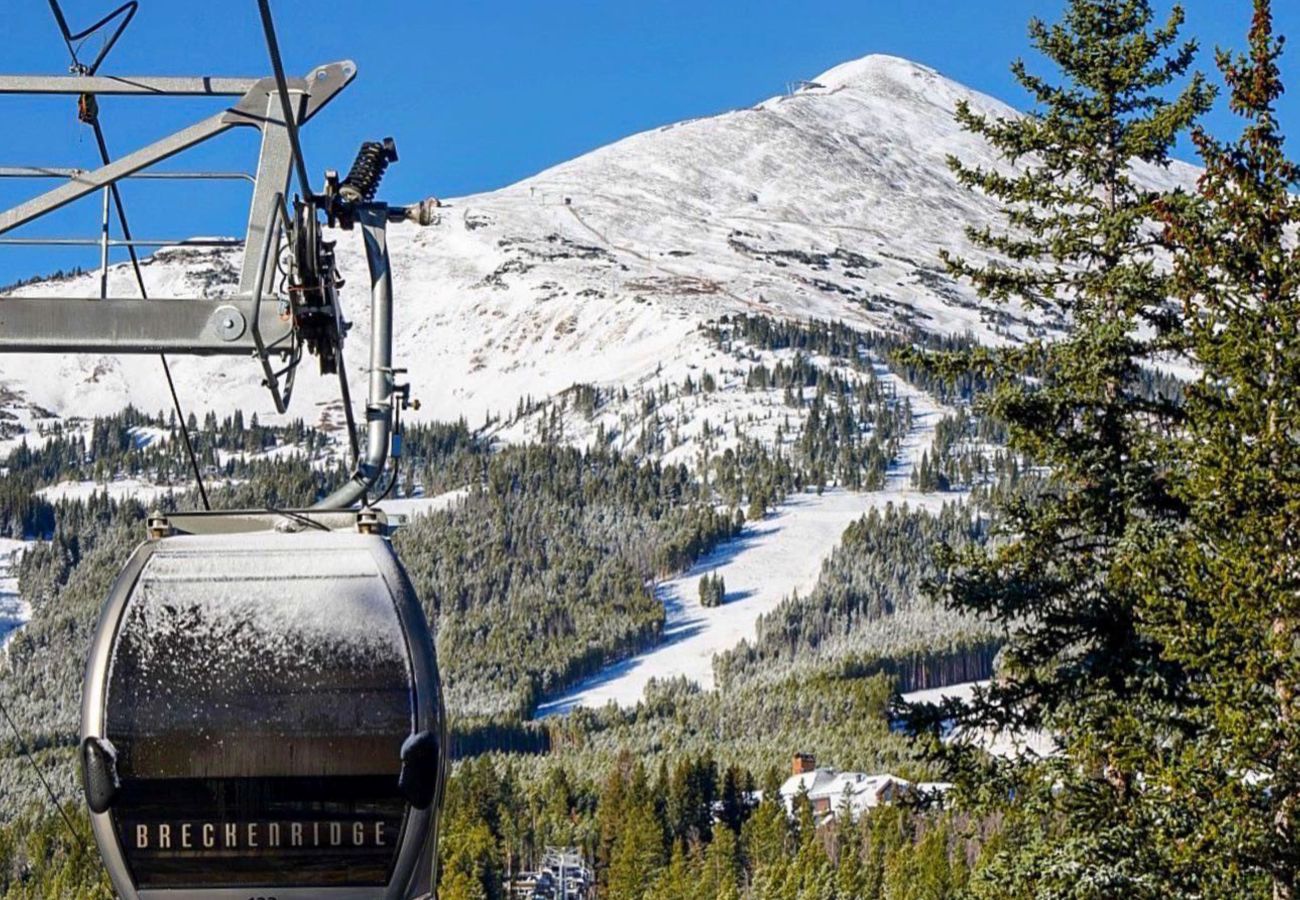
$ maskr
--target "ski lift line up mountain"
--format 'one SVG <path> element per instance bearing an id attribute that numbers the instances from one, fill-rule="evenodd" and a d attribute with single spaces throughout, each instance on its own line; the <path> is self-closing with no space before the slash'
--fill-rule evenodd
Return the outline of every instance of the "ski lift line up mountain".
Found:
<path id="1" fill-rule="evenodd" d="M 333 898 L 362 900 L 432 898 L 436 889 L 436 839 L 446 765 L 446 725 L 436 659 L 425 615 L 389 540 L 392 523 L 368 504 L 400 450 L 400 414 L 410 399 L 393 360 L 393 297 L 386 231 L 389 221 L 431 222 L 436 201 L 395 208 L 374 199 L 387 166 L 398 158 L 393 141 L 365 142 L 345 179 L 330 171 L 320 192 L 309 183 L 297 131 L 356 77 L 350 60 L 320 66 L 299 80 L 285 77 L 268 1 L 257 0 L 273 74 L 263 78 L 113 77 L 97 71 L 139 9 L 129 1 L 81 32 L 71 30 L 57 0 L 49 2 L 73 62 L 70 76 L 0 76 L 0 94 L 76 96 L 79 119 L 95 129 L 103 165 L 92 172 L 44 166 L 2 166 L 0 177 L 64 179 L 62 184 L 0 214 L 0 246 L 41 242 L 8 233 L 76 200 L 105 192 L 98 241 L 104 273 L 98 298 L 0 297 L 0 352 L 223 355 L 255 359 L 277 412 L 287 409 L 304 352 L 317 357 L 321 374 L 338 376 L 355 462 L 353 477 L 310 509 L 152 514 L 146 542 L 135 551 L 109 593 L 91 649 L 83 693 L 81 750 L 84 788 L 97 844 L 117 893 L 124 898 Z M 146 297 L 108 297 L 108 248 L 125 246 L 138 270 L 136 246 L 188 243 L 133 239 L 116 185 L 130 177 L 251 178 L 253 186 L 238 295 L 220 300 Z M 371 326 L 364 450 L 356 432 L 342 350 L 347 332 L 332 244 L 322 239 L 323 222 L 361 235 L 369 268 Z M 237 98 L 231 107 L 113 161 L 101 137 L 97 94 L 131 97 L 207 96 Z M 262 136 L 256 172 L 150 173 L 150 167 L 229 130 L 256 127 Z M 77 60 L 75 42 L 104 30 L 106 46 L 89 66 Z M 110 198 L 122 238 L 110 239 Z M 56 242 L 94 245 L 94 239 L 59 238 Z M 300 189 L 289 203 L 293 175 Z"/>

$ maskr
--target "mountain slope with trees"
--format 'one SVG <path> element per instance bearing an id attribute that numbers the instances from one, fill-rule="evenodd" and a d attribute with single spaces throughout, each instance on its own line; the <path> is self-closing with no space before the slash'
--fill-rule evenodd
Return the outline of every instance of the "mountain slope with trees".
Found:
<path id="1" fill-rule="evenodd" d="M 1219 59 L 1244 134 L 1230 143 L 1193 131 L 1206 168 L 1196 187 L 1168 154 L 1212 101 L 1177 9 L 1162 19 L 1145 0 L 1070 0 L 1059 23 L 1030 25 L 1050 78 L 1020 62 L 1012 69 L 1036 102 L 1023 117 L 967 96 L 925 72 L 883 60 L 837 68 L 805 91 L 726 118 L 762 161 L 771 123 L 818 122 L 825 108 L 888 132 L 878 100 L 904 129 L 954 113 L 963 136 L 855 174 L 867 188 L 904 174 L 923 200 L 965 186 L 953 222 L 919 221 L 916 247 L 950 250 L 940 263 L 819 236 L 850 233 L 856 202 L 826 210 L 845 222 L 812 221 L 825 179 L 854 184 L 852 151 L 812 179 L 807 201 L 777 197 L 782 221 L 743 212 L 773 201 L 728 194 L 725 217 L 701 205 L 713 159 L 737 150 L 708 125 L 665 130 L 540 176 L 527 187 L 464 203 L 455 233 L 427 237 L 430 257 L 469 260 L 447 287 L 473 289 L 466 307 L 507 350 L 498 359 L 472 341 L 450 358 L 484 374 L 465 394 L 486 411 L 484 425 L 424 424 L 401 481 L 433 491 L 469 487 L 461 503 L 418 520 L 399 540 L 437 626 L 457 718 L 441 867 L 443 900 L 501 899 L 503 880 L 549 845 L 576 845 L 595 863 L 601 900 L 660 898 L 775 900 L 1176 897 L 1293 898 L 1299 891 L 1295 545 L 1300 326 L 1299 168 L 1287 158 L 1274 109 L 1282 78 L 1269 0 L 1256 0 L 1248 54 Z M 880 388 L 886 370 L 952 409 L 914 478 L 953 500 L 937 511 L 890 509 L 854 524 L 808 597 L 791 597 L 763 622 L 756 640 L 719 660 L 718 691 L 677 680 L 652 684 L 641 703 L 525 722 L 539 695 L 655 637 L 654 576 L 678 570 L 791 491 L 835 482 L 869 490 L 894 456 L 909 411 Z M 8 456 L 17 484 L 9 534 L 52 528 L 20 564 L 35 617 L 13 641 L 2 690 L 61 797 L 72 798 L 76 647 L 144 512 L 136 503 L 43 503 L 34 492 L 63 473 L 84 472 L 83 435 L 59 434 Z M 8 740 L 0 788 L 24 804 L 0 829 L 0 890 L 7 896 L 105 895 L 102 874 L 36 791 Z M 775 793 L 794 750 L 836 766 L 953 783 L 942 804 L 900 803 L 831 819 L 797 796 L 788 812 Z M 265 469 L 252 440 L 234 456 L 225 502 L 310 501 L 336 477 L 334 465 L 307 455 Z M 646 190 L 687 210 L 695 238 L 654 205 L 582 194 L 588 178 L 658 153 L 677 170 L 646 178 Z M 899 688 L 992 673 L 971 699 L 901 710 Z M 1032 728 L 1048 733 L 1053 754 L 993 757 L 963 735 Z M 179 479 L 164 448 L 130 448 L 111 426 L 93 438 L 107 460 Z M 595 322 L 565 300 L 586 290 L 628 307 Z M 590 381 L 554 380 L 563 355 L 591 353 Z M 3 440 L 20 442 L 35 414 L 28 397 Z M 642 353 L 607 379 L 609 359 L 620 347 Z M 559 317 L 515 306 L 535 290 Z M 950 176 L 927 165 L 943 148 L 955 152 Z M 554 231 L 516 235 L 525 219 Z M 667 310 L 674 326 L 646 337 Z M 870 289 L 882 277 L 904 291 Z M 70 830 L 86 827 L 72 803 Z"/>

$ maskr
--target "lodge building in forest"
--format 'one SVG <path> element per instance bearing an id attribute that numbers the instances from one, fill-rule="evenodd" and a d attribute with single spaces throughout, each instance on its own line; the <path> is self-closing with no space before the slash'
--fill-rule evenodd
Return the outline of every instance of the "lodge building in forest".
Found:
<path id="1" fill-rule="evenodd" d="M 914 782 L 889 774 L 870 774 L 859 772 L 840 772 L 832 768 L 817 766 L 814 755 L 798 752 L 792 756 L 792 773 L 781 786 L 780 795 L 790 815 L 794 816 L 799 798 L 805 794 L 819 822 L 830 821 L 847 810 L 855 819 L 870 809 L 893 804 L 906 797 L 922 794 L 941 795 L 951 787 L 947 782 Z"/>

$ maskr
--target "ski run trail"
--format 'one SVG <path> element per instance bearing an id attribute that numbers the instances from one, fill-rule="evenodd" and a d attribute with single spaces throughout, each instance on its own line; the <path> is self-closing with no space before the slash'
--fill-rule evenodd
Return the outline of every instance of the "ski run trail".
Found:
<path id="1" fill-rule="evenodd" d="M 911 400 L 914 421 L 888 471 L 884 490 L 858 493 L 832 488 L 819 495 L 811 491 L 788 498 L 772 515 L 746 524 L 739 536 L 720 545 L 684 573 L 656 586 L 656 596 L 665 604 L 666 618 L 662 641 L 643 653 L 617 662 L 539 707 L 538 718 L 567 713 L 578 707 L 598 708 L 612 702 L 626 708 L 637 704 L 650 680 L 683 676 L 708 690 L 714 686 L 713 656 L 755 636 L 757 621 L 795 592 L 806 597 L 816 584 L 824 560 L 838 544 L 845 529 L 872 509 L 894 504 L 937 509 L 954 499 L 954 494 L 920 493 L 909 486 L 913 467 L 933 442 L 935 427 L 946 411 L 927 396 L 881 368 L 878 377 L 893 384 L 899 397 Z M 727 588 L 725 604 L 707 609 L 699 603 L 699 582 L 704 575 L 721 574 Z"/>

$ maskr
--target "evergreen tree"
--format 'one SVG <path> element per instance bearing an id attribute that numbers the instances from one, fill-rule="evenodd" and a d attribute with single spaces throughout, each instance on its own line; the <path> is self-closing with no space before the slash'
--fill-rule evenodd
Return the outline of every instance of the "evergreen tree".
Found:
<path id="1" fill-rule="evenodd" d="M 748 859 L 753 863 L 771 866 L 786 858 L 790 845 L 789 822 L 785 807 L 778 792 L 779 782 L 774 783 L 769 778 L 765 785 L 762 800 L 742 829 L 742 837 Z"/>
<path id="2" fill-rule="evenodd" d="M 838 896 L 846 898 L 862 898 L 870 900 L 861 854 L 862 844 L 859 828 L 861 823 L 854 820 L 849 805 L 845 802 L 838 811 L 837 819 L 838 827 L 838 853 L 835 880 Z"/>
<path id="3" fill-rule="evenodd" d="M 624 813 L 610 852 L 610 863 L 606 885 L 606 897 L 619 900 L 637 900 L 654 897 L 655 877 L 664 863 L 664 829 L 656 813 L 654 801 L 642 765 L 637 763 L 625 797 Z"/>
<path id="4" fill-rule="evenodd" d="M 726 593 L 725 581 L 721 575 L 715 572 L 702 576 L 699 585 L 699 599 L 702 606 L 707 607 L 716 607 L 724 604 Z"/>
<path id="5" fill-rule="evenodd" d="M 598 840 L 596 857 L 597 877 L 601 881 L 612 860 L 614 846 L 625 817 L 626 785 L 631 776 L 634 763 L 631 754 L 624 749 L 620 754 L 608 773 L 600 798 L 597 815 Z"/>
<path id="6" fill-rule="evenodd" d="M 656 880 L 652 894 L 658 900 L 691 900 L 694 896 L 695 879 L 683 845 L 679 842 L 674 844 L 669 863 L 661 872 Z"/>
<path id="7" fill-rule="evenodd" d="M 742 864 L 739 841 L 735 833 L 724 828 L 716 831 L 704 854 L 701 877 L 702 889 L 698 895 L 721 900 L 726 897 L 738 895 L 742 879 Z"/>
<path id="8" fill-rule="evenodd" d="M 1141 366 L 1163 346 L 1176 323 L 1167 303 L 1168 277 L 1159 267 L 1153 231 L 1165 195 L 1137 184 L 1135 167 L 1167 164 L 1173 143 L 1207 107 L 1212 97 L 1200 74 L 1176 90 L 1192 64 L 1196 43 L 1180 41 L 1181 9 L 1159 26 L 1147 0 L 1071 0 L 1059 24 L 1030 23 L 1031 41 L 1063 76 L 1057 85 L 1016 61 L 1012 72 L 1037 102 L 1025 117 L 993 118 L 960 104 L 957 119 L 1016 167 L 974 167 L 952 160 L 959 181 L 1001 203 L 1007 227 L 971 230 L 969 238 L 991 258 L 986 263 L 944 255 L 949 268 L 991 301 L 1017 300 L 1063 323 L 1064 334 L 1008 346 L 928 357 L 941 375 L 982 377 L 994 385 L 976 408 L 1006 428 L 1009 447 L 1048 472 L 1036 496 L 1015 495 L 998 506 L 996 541 L 943 556 L 949 572 L 939 591 L 950 606 L 992 619 L 1006 631 L 1002 676 L 972 701 L 921 712 L 917 722 L 935 733 L 944 719 L 975 729 L 1043 728 L 1057 737 L 1062 753 L 1050 761 L 1005 764 L 1001 773 L 988 770 L 963 748 L 938 749 L 969 800 L 983 799 L 991 809 L 1042 800 L 1044 825 L 1067 823 L 1048 853 L 1025 854 L 1016 861 L 1039 893 L 1073 895 L 1080 881 L 1106 885 L 1107 896 L 1151 896 L 1160 892 L 1148 875 L 1159 868 L 1136 795 L 1140 770 L 1161 744 L 1186 691 L 1181 669 L 1163 658 L 1162 647 L 1138 627 L 1139 590 L 1128 577 L 1136 560 L 1183 515 L 1161 464 L 1159 433 L 1179 414 L 1174 399 L 1145 392 Z"/>
<path id="9" fill-rule="evenodd" d="M 1186 353 L 1200 369 L 1200 377 L 1186 390 L 1186 421 L 1177 449 L 1178 492 L 1191 509 L 1189 527 L 1167 542 L 1164 571 L 1147 582 L 1175 586 L 1150 596 L 1149 617 L 1171 656 L 1190 670 L 1203 704 L 1192 711 L 1201 733 L 1181 746 L 1153 794 L 1168 801 L 1166 819 L 1178 826 L 1179 864 L 1190 886 L 1208 895 L 1243 896 L 1267 881 L 1276 900 L 1300 897 L 1300 641 L 1300 444 L 1300 253 L 1295 239 L 1300 220 L 1300 166 L 1285 156 L 1275 105 L 1283 90 L 1279 66 L 1283 40 L 1273 34 L 1271 3 L 1256 0 L 1247 56 L 1219 52 L 1218 63 L 1230 92 L 1230 108 L 1245 121 L 1239 140 L 1225 145 L 1200 132 L 1194 136 L 1205 166 L 1195 205 L 1170 209 L 1169 233 L 1176 248 L 1176 287 L 1187 326 Z"/>
<path id="10" fill-rule="evenodd" d="M 497 859 L 497 849 L 491 831 L 485 823 L 479 822 L 448 829 L 443 840 L 447 845 L 442 851 L 444 861 L 439 886 L 439 896 L 447 900 L 492 900 L 500 895 L 501 874 Z"/>
<path id="11" fill-rule="evenodd" d="M 752 784 L 745 784 L 744 777 L 739 767 L 733 764 L 727 767 L 724 773 L 720 801 L 719 822 L 734 834 L 738 835 L 751 810 L 749 796 L 753 789 Z"/>

